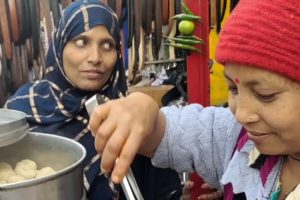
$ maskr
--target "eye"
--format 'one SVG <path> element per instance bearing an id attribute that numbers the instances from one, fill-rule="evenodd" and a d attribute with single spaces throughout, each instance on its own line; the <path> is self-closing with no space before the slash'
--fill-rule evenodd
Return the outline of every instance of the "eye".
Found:
<path id="1" fill-rule="evenodd" d="M 266 102 L 270 102 L 274 101 L 276 97 L 276 93 L 269 94 L 265 94 L 257 93 L 256 91 L 256 94 L 257 98 L 261 100 L 262 101 Z"/>
<path id="2" fill-rule="evenodd" d="M 114 42 L 110 41 L 106 41 L 104 42 L 103 42 L 101 47 L 102 47 L 103 50 L 107 51 L 114 50 L 115 49 L 115 45 Z"/>
<path id="3" fill-rule="evenodd" d="M 77 47 L 82 48 L 86 46 L 88 42 L 87 40 L 83 38 L 80 38 L 75 40 L 74 39 L 74 43 Z"/>
<path id="4" fill-rule="evenodd" d="M 236 86 L 234 85 L 228 85 L 228 89 L 231 94 L 236 95 L 238 94 L 238 90 Z"/>
<path id="5" fill-rule="evenodd" d="M 225 74 L 225 81 L 226 81 L 229 93 L 233 95 L 237 95 L 238 94 L 238 90 L 237 86 L 229 76 L 225 73 L 224 76 Z"/>

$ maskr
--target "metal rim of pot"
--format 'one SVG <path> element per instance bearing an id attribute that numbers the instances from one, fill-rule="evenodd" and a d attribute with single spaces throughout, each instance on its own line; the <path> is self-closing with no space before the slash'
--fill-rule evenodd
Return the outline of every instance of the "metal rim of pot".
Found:
<path id="1" fill-rule="evenodd" d="M 25 137 L 28 131 L 29 127 L 29 126 L 26 120 L 26 114 L 22 112 L 16 110 L 6 109 L 0 109 L 0 148 L 4 146 L 12 144 L 20 140 Z"/>
<path id="2" fill-rule="evenodd" d="M 72 139 L 52 134 L 35 132 L 28 132 L 29 126 L 27 122 L 27 117 L 25 113 L 19 111 L 3 108 L 5 109 L 0 109 L 0 149 L 2 148 L 7 150 L 10 149 L 14 149 L 23 146 L 24 142 L 33 141 L 31 142 L 39 144 L 39 141 L 47 141 L 44 139 L 49 139 L 49 141 L 54 142 L 59 141 L 60 148 L 65 146 L 62 144 L 67 144 L 67 147 L 73 147 L 69 150 L 77 152 L 76 160 L 70 161 L 70 164 L 58 170 L 53 174 L 45 176 L 46 177 L 35 178 L 14 183 L 8 183 L 0 185 L 0 193 L 6 197 L 6 195 L 16 194 L 17 191 L 21 192 L 20 195 L 22 194 L 22 189 L 26 188 L 33 192 L 35 187 L 39 187 L 39 190 L 44 191 L 42 184 L 43 185 L 51 182 L 55 184 L 55 181 L 61 180 L 65 177 L 68 177 L 82 167 L 78 168 L 83 162 L 86 156 L 86 151 L 84 147 L 79 143 Z M 81 184 L 76 184 L 74 185 L 78 186 Z M 34 195 L 33 198 L 37 198 Z"/>
<path id="3" fill-rule="evenodd" d="M 9 183 L 1 185 L 0 186 L 0 191 L 2 190 L 15 189 L 28 186 L 31 185 L 35 185 L 43 183 L 46 179 L 48 181 L 56 179 L 56 178 L 73 171 L 80 163 L 82 163 L 86 156 L 86 151 L 84 147 L 77 142 L 71 139 L 60 136 L 49 134 L 44 134 L 48 137 L 56 138 L 60 140 L 63 140 L 69 143 L 72 143 L 81 149 L 82 153 L 82 154 L 81 158 L 72 164 L 67 167 L 55 172 L 54 174 L 48 175 L 45 177 L 31 179 L 22 181 L 22 182 L 13 183 Z M 29 134 L 34 135 L 43 134 L 41 133 L 33 132 L 29 132 Z"/>

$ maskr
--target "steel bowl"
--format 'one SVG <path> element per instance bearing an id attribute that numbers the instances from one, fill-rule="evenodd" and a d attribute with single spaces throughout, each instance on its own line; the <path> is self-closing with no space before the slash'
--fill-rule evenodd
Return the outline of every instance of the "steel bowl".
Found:
<path id="1" fill-rule="evenodd" d="M 29 132 L 21 137 L 18 141 L 9 145 L 0 147 L 0 162 L 6 162 L 13 166 L 18 162 L 25 159 L 29 159 L 34 161 L 37 163 L 38 169 L 48 166 L 53 168 L 56 172 L 48 176 L 40 178 L 32 179 L 20 182 L 0 185 L 0 200 L 80 200 L 84 199 L 83 174 L 83 168 L 82 164 L 86 154 L 85 148 L 79 143 L 71 139 L 60 136 L 49 134 L 34 132 Z M 5 122 L 6 123 L 0 123 L 0 131 L 2 130 L 1 126 L 6 126 L 9 124 Z M 24 123 L 16 122 L 14 123 L 24 127 Z M 18 129 L 18 126 L 14 126 L 11 131 L 14 133 L 13 129 Z M 14 120 L 23 120 L 22 117 L 18 117 Z M 0 122 L 1 120 L 1 111 L 0 113 Z M 8 133 L 10 131 L 5 129 Z M 2 134 L 5 132 L 0 132 Z"/>

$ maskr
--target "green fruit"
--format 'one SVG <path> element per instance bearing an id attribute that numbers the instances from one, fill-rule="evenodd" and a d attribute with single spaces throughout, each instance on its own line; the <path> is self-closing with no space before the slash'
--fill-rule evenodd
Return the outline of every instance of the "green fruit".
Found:
<path id="1" fill-rule="evenodd" d="M 195 24 L 191 21 L 186 20 L 182 20 L 182 22 L 181 20 L 178 26 L 178 28 L 181 34 L 186 35 L 193 35 L 193 33 L 195 29 Z"/>

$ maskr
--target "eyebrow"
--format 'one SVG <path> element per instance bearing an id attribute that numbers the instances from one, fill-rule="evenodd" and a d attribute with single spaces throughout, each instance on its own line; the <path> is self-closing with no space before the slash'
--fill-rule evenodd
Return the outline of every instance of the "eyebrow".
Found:
<path id="1" fill-rule="evenodd" d="M 81 35 L 83 34 L 76 36 L 71 40 L 85 39 L 90 39 L 90 37 L 86 35 Z M 115 42 L 114 38 L 110 37 L 105 37 L 107 38 L 102 38 L 101 41 L 104 42 L 114 42 L 115 44 Z"/>
<path id="2" fill-rule="evenodd" d="M 253 80 L 249 81 L 245 83 L 244 84 L 244 85 L 248 86 L 252 87 L 250 86 L 255 86 L 260 84 L 261 83 L 257 80 Z M 235 82 L 231 79 L 233 78 L 230 78 L 228 74 L 227 75 L 225 71 L 224 74 L 225 78 L 231 81 L 231 82 Z"/>
<path id="3" fill-rule="evenodd" d="M 75 36 L 75 37 L 70 40 L 73 41 L 74 41 L 82 39 L 88 39 L 88 37 L 84 35 L 77 35 L 79 36 Z"/>
<path id="4" fill-rule="evenodd" d="M 114 39 L 112 38 L 106 38 L 102 39 L 102 42 L 111 42 L 115 44 L 116 43 Z"/>

